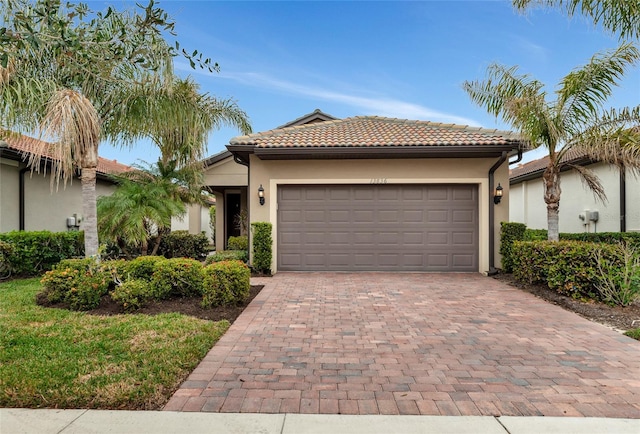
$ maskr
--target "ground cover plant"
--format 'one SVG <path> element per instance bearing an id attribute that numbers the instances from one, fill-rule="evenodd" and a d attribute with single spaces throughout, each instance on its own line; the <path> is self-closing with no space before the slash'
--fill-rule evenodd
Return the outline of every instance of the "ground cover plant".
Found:
<path id="1" fill-rule="evenodd" d="M 0 315 L 2 319 L 2 331 L 0 335 L 0 407 L 135 409 L 160 409 L 181 383 L 228 328 L 229 321 L 214 322 L 174 313 L 151 315 L 117 315 L 109 316 L 40 307 L 35 302 L 36 293 L 42 289 L 39 279 L 22 279 L 0 283 Z"/>

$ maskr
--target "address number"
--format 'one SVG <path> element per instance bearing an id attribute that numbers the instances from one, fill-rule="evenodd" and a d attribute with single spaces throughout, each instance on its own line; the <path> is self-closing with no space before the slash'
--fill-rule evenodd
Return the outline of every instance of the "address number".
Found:
<path id="1" fill-rule="evenodd" d="M 386 184 L 388 183 L 388 179 L 386 178 L 373 178 L 370 180 L 370 184 Z"/>

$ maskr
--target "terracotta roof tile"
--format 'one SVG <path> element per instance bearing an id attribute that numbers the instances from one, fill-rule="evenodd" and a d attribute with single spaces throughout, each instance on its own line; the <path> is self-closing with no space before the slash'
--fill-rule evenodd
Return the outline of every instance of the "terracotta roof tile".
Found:
<path id="1" fill-rule="evenodd" d="M 43 142 L 37 139 L 23 135 L 12 135 L 3 139 L 7 144 L 9 149 L 19 152 L 23 156 L 23 160 L 27 160 L 29 155 L 37 150 L 41 146 Z M 133 169 L 132 167 L 118 162 L 115 160 L 111 160 L 99 157 L 98 160 L 97 172 L 103 174 L 116 174 L 125 172 Z M 51 158 L 53 154 L 45 151 L 42 157 Z M 54 146 L 53 144 L 49 144 L 49 146 Z"/>
<path id="2" fill-rule="evenodd" d="M 511 170 L 510 171 L 510 180 L 512 180 L 539 172 L 542 173 L 549 163 L 549 157 L 545 155 L 545 157 L 522 164 Z M 585 153 L 571 148 L 562 158 L 561 163 L 572 163 L 588 159 Z"/>
<path id="3" fill-rule="evenodd" d="M 521 141 L 520 136 L 511 132 L 458 125 L 370 116 L 362 116 L 277 129 L 233 138 L 229 143 L 233 145 L 254 145 L 260 148 L 313 147 L 399 147 L 416 146 L 501 145 Z"/>

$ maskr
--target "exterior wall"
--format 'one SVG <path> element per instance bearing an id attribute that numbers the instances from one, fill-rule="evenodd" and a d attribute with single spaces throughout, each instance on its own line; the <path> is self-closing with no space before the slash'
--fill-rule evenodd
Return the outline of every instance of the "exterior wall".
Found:
<path id="1" fill-rule="evenodd" d="M 209 223 L 209 207 L 200 205 L 187 206 L 187 211 L 185 215 L 181 217 L 172 217 L 171 222 L 171 231 L 185 230 L 192 234 L 200 234 L 201 232 L 205 232 L 205 234 L 211 243 L 212 232 Z M 193 214 L 199 217 L 196 219 L 192 219 Z"/>
<path id="2" fill-rule="evenodd" d="M 574 171 L 561 172 L 561 195 L 559 221 L 560 232 L 576 233 L 583 232 L 616 232 L 620 230 L 620 219 L 619 172 L 613 166 L 601 163 L 586 166 L 598 175 L 607 195 L 608 200 L 604 203 L 598 201 L 587 187 L 583 185 L 579 175 Z M 529 228 L 538 229 L 547 229 L 546 207 L 543 197 L 543 186 L 541 178 L 522 182 L 511 186 L 511 191 L 518 191 L 512 197 L 510 204 L 510 211 L 511 221 L 525 223 Z M 626 227 L 627 231 L 640 231 L 640 202 L 636 199 L 640 197 L 640 178 L 635 177 L 631 171 L 627 171 L 626 179 L 627 187 L 626 201 L 627 209 L 627 216 Z M 586 210 L 599 212 L 599 219 L 597 223 L 580 220 L 579 216 Z"/>
<path id="3" fill-rule="evenodd" d="M 0 159 L 0 232 L 6 232 L 19 230 L 19 174 L 20 168 L 18 163 L 12 160 Z"/>
<path id="4" fill-rule="evenodd" d="M 46 230 L 57 232 L 67 231 L 66 219 L 74 214 L 82 217 L 82 206 L 81 181 L 75 178 L 72 183 L 67 183 L 66 188 L 61 183 L 56 192 L 55 184 L 52 192 L 50 182 L 51 178 L 49 172 L 45 177 L 43 174 L 27 172 L 25 176 L 25 231 Z M 116 187 L 112 184 L 98 180 L 96 186 L 96 196 L 98 197 L 112 194 Z M 82 222 L 79 229 L 83 230 Z M 14 213 L 18 214 L 17 207 Z"/>
<path id="5" fill-rule="evenodd" d="M 495 173 L 495 184 L 501 183 L 505 189 L 501 204 L 493 205 L 493 193 L 488 191 L 488 170 L 498 160 L 494 158 L 478 159 L 415 159 L 377 160 L 261 160 L 252 155 L 250 162 L 249 202 L 250 222 L 270 221 L 274 225 L 273 232 L 274 245 L 272 271 L 277 272 L 277 189 L 279 184 L 362 184 L 383 183 L 394 184 L 463 183 L 479 185 L 479 244 L 480 248 L 479 263 L 479 272 L 487 271 L 489 267 L 488 249 L 489 241 L 488 221 L 489 217 L 489 206 L 495 206 L 494 242 L 496 247 L 494 259 L 496 266 L 500 266 L 499 243 L 499 223 L 509 219 L 508 164 L 504 163 Z M 260 184 L 265 188 L 265 206 L 259 204 L 257 189 Z"/>
<path id="6" fill-rule="evenodd" d="M 210 166 L 205 169 L 205 184 L 215 186 L 247 186 L 248 177 L 248 168 L 235 162 L 231 156 Z"/>

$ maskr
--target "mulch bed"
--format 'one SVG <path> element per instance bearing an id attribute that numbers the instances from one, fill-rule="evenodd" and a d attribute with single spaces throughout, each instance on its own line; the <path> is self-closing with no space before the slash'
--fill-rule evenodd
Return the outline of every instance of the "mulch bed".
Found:
<path id="1" fill-rule="evenodd" d="M 637 301 L 633 304 L 627 307 L 613 306 L 594 301 L 581 301 L 559 293 L 542 284 L 532 285 L 516 281 L 511 274 L 507 274 L 499 273 L 493 277 L 519 289 L 529 292 L 551 303 L 558 305 L 565 309 L 576 313 L 592 321 L 623 331 L 640 327 L 640 301 Z"/>

